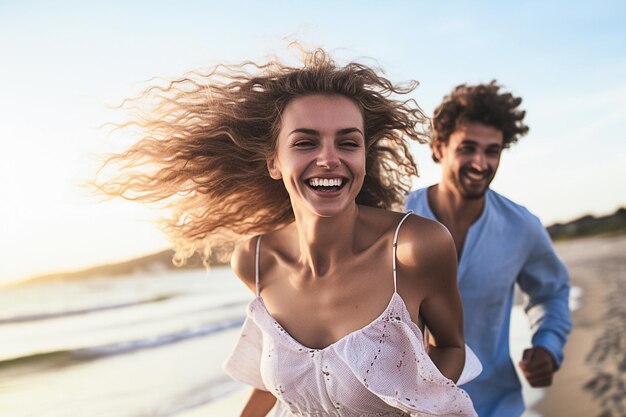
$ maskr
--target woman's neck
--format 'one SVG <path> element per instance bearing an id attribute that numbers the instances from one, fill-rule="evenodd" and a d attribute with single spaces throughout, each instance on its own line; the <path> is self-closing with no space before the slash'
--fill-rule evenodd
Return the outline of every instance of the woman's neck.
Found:
<path id="1" fill-rule="evenodd" d="M 321 278 L 332 272 L 340 262 L 355 251 L 354 245 L 356 229 L 359 213 L 359 208 L 356 204 L 335 217 L 321 217 L 306 213 L 295 213 L 295 222 L 299 247 L 300 262 L 308 268 L 313 278 Z"/>

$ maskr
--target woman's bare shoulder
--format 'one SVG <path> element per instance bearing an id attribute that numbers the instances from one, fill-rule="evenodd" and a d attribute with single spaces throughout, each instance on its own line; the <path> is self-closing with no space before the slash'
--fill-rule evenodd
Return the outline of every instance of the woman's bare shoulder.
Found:
<path id="1" fill-rule="evenodd" d="M 250 290 L 256 293 L 256 257 L 257 243 L 259 243 L 260 254 L 259 252 L 261 272 L 259 271 L 261 276 L 275 265 L 275 257 L 281 253 L 280 242 L 285 239 L 285 234 L 288 233 L 287 228 L 283 228 L 250 238 L 243 241 L 236 245 L 231 258 L 231 269 Z"/>
<path id="2" fill-rule="evenodd" d="M 257 241 L 261 236 L 256 236 L 240 242 L 236 245 L 231 257 L 231 269 L 244 284 L 254 292 L 256 292 L 256 278 L 255 274 L 256 248 Z"/>
<path id="3" fill-rule="evenodd" d="M 406 267 L 414 269 L 418 272 L 420 276 L 427 275 L 436 275 L 440 269 L 445 269 L 446 265 L 451 264 L 456 265 L 457 261 L 456 250 L 453 239 L 447 228 L 440 223 L 417 215 L 411 215 L 406 220 L 401 227 L 399 232 L 398 239 L 397 259 L 400 264 Z"/>
<path id="4" fill-rule="evenodd" d="M 380 208 L 367 206 L 359 206 L 361 225 L 362 228 L 373 231 L 372 233 L 381 237 L 387 234 L 390 230 L 394 230 L 405 215 L 405 213 L 398 212 Z"/>

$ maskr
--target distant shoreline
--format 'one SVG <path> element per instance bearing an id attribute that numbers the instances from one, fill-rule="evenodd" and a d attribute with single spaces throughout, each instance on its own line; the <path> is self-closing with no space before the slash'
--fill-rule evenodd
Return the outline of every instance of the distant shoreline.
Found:
<path id="1" fill-rule="evenodd" d="M 197 252 L 181 267 L 175 266 L 172 261 L 174 254 L 172 248 L 149 255 L 120 262 L 101 265 L 79 270 L 40 275 L 4 285 L 6 287 L 10 287 L 35 284 L 42 282 L 77 280 L 100 276 L 117 276 L 164 271 L 179 268 L 187 269 L 204 268 L 201 257 Z M 586 237 L 626 233 L 626 208 L 622 207 L 609 215 L 597 217 L 586 215 L 565 223 L 556 223 L 546 228 L 553 241 L 571 240 Z M 227 263 L 218 261 L 219 256 L 214 256 L 208 261 L 211 266 L 225 265 Z"/>
<path id="2" fill-rule="evenodd" d="M 589 215 L 583 216 L 564 224 L 560 223 L 556 223 L 546 228 L 553 241 L 568 240 L 583 237 L 587 237 L 626 232 L 626 208 L 621 207 L 612 214 L 604 216 L 596 217 Z"/>

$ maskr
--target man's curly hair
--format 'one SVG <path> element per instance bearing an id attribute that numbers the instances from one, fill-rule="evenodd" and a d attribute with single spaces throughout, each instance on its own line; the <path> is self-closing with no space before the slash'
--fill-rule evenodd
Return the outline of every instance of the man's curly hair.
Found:
<path id="1" fill-rule="evenodd" d="M 436 108 L 432 121 L 432 128 L 433 132 L 431 144 L 436 141 L 448 142 L 450 135 L 461 126 L 468 123 L 478 122 L 502 131 L 503 135 L 503 147 L 507 148 L 528 132 L 529 128 L 523 122 L 526 111 L 518 109 L 522 101 L 521 97 L 516 97 L 507 92 L 500 93 L 501 86 L 497 84 L 496 79 L 487 84 L 480 84 L 472 86 L 462 84 L 454 88 L 452 92 L 444 98 L 443 102 Z M 440 162 L 433 153 L 432 157 L 435 162 Z"/>

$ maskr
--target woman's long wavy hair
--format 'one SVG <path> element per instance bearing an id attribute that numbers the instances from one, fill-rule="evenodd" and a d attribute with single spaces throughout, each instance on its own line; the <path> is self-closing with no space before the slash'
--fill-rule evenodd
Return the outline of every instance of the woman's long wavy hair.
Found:
<path id="1" fill-rule="evenodd" d="M 407 139 L 426 142 L 425 128 L 427 119 L 413 99 L 397 100 L 390 96 L 410 93 L 418 83 L 412 82 L 402 86 L 395 85 L 368 66 L 354 62 L 338 67 L 328 53 L 320 49 L 304 53 L 303 66 L 294 68 L 274 60 L 261 65 L 250 62 L 235 66 L 219 65 L 207 73 L 194 71 L 163 86 L 150 87 L 134 98 L 125 101 L 123 105 L 133 111 L 133 120 L 117 127 L 140 127 L 142 139 L 122 153 L 110 156 L 102 166 L 114 166 L 117 173 L 113 178 L 96 181 L 98 189 L 109 195 L 147 202 L 165 202 L 174 214 L 163 223 L 174 243 L 176 254 L 173 262 L 180 264 L 198 250 L 206 259 L 228 258 L 234 242 L 244 237 L 275 230 L 294 221 L 294 214 L 283 182 L 273 180 L 269 175 L 266 161 L 274 156 L 282 113 L 289 101 L 297 97 L 315 94 L 338 94 L 353 100 L 361 109 L 364 120 L 366 148 L 366 174 L 363 187 L 356 199 L 357 203 L 380 208 L 398 208 L 410 189 L 412 176 L 417 176 L 417 168 L 408 148 Z M 141 110 L 147 102 L 151 111 Z"/>

